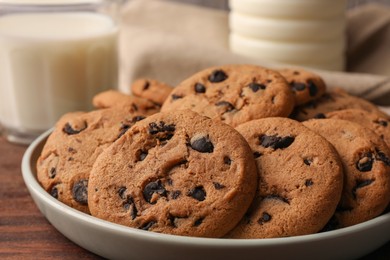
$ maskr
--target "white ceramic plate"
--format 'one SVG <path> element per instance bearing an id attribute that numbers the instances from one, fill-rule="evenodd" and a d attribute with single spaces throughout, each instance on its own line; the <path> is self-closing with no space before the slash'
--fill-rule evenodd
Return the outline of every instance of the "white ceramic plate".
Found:
<path id="1" fill-rule="evenodd" d="M 36 161 L 50 131 L 48 131 L 35 140 L 27 150 L 23 157 L 22 166 L 23 177 L 27 187 L 40 210 L 54 227 L 75 243 L 94 253 L 110 259 L 187 259 L 194 259 L 198 260 L 209 259 L 296 259 L 355 259 L 373 251 L 390 240 L 390 212 L 374 219 L 354 226 L 324 233 L 286 238 L 241 240 L 235 239 L 217 239 L 186 237 L 161 234 L 131 228 L 115 224 L 96 218 L 73 209 L 55 199 L 46 192 L 37 181 L 35 167 Z"/>

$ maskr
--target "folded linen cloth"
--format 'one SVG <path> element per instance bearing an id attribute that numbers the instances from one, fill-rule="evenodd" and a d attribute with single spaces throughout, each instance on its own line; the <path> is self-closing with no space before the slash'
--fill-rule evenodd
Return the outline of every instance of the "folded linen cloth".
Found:
<path id="1" fill-rule="evenodd" d="M 136 79 L 142 77 L 154 78 L 174 86 L 189 76 L 202 69 L 212 66 L 227 64 L 255 64 L 272 68 L 284 67 L 288 65 L 262 60 L 254 59 L 237 55 L 230 52 L 228 45 L 228 12 L 224 11 L 171 2 L 151 0 L 133 0 L 123 7 L 120 39 L 119 43 L 120 57 L 120 72 L 119 89 L 126 93 L 130 92 L 130 84 Z M 390 8 L 374 5 L 368 5 L 353 9 L 347 14 L 348 24 L 348 37 L 349 41 L 347 53 L 348 63 L 348 69 L 357 71 L 339 72 L 310 69 L 322 76 L 329 87 L 342 87 L 351 93 L 368 99 L 380 105 L 390 106 L 390 17 Z M 370 47 L 375 43 L 375 48 Z"/>

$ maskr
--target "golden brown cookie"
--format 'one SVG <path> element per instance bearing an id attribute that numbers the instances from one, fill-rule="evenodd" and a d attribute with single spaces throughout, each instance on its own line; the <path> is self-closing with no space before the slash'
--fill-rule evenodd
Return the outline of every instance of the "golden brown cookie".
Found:
<path id="1" fill-rule="evenodd" d="M 390 150 L 380 137 L 370 130 L 356 123 L 350 121 L 338 119 L 313 119 L 304 122 L 303 124 L 326 138 L 336 149 L 342 161 L 344 169 L 344 186 L 342 196 L 335 214 L 325 230 L 329 230 L 354 225 L 371 219 L 381 214 L 390 202 Z"/>
<path id="2" fill-rule="evenodd" d="M 90 178 L 88 189 L 90 210 L 92 215 L 112 222 L 140 229 L 177 235 L 207 237 L 221 237 L 236 225 L 242 217 L 252 201 L 257 185 L 257 171 L 249 146 L 239 133 L 228 125 L 215 121 L 188 110 L 155 114 L 137 123 L 118 140 L 101 154 L 94 165 Z"/>
<path id="3" fill-rule="evenodd" d="M 133 110 L 143 114 L 148 115 L 156 113 L 160 111 L 160 106 L 154 103 L 149 100 L 143 98 L 125 94 L 115 90 L 109 90 L 100 93 L 94 96 L 93 101 L 92 100 L 94 106 L 99 109 L 104 108 L 131 106 Z"/>
<path id="4" fill-rule="evenodd" d="M 302 69 L 283 68 L 278 71 L 288 82 L 293 92 L 295 97 L 295 101 L 296 105 L 302 105 L 317 99 L 323 95 L 326 91 L 326 87 L 325 83 L 322 78 L 318 75 L 312 72 Z"/>
<path id="5" fill-rule="evenodd" d="M 372 103 L 368 101 L 358 97 L 349 94 L 345 91 L 339 88 L 329 89 L 321 98 L 310 102 L 304 105 L 296 107 L 294 111 L 290 117 L 294 119 L 299 121 L 303 121 L 314 118 L 322 118 L 327 113 L 332 111 L 355 108 L 356 109 L 361 109 L 369 112 L 374 113 L 386 115 L 381 111 Z"/>
<path id="6" fill-rule="evenodd" d="M 236 128 L 248 142 L 256 159 L 259 176 L 259 184 L 255 199 L 249 210 L 238 226 L 227 235 L 231 238 L 269 238 L 293 236 L 315 233 L 321 230 L 333 215 L 341 195 L 343 182 L 342 166 L 338 155 L 330 143 L 320 136 L 296 121 L 286 118 L 266 118 L 251 121 L 241 125 Z"/>
<path id="7" fill-rule="evenodd" d="M 292 92 L 287 82 L 278 72 L 254 65 L 225 65 L 223 66 L 209 68 L 199 72 L 180 83 L 172 92 L 163 105 L 161 111 L 173 111 L 181 109 L 189 109 L 206 116 L 226 123 L 234 127 L 245 122 L 256 119 L 273 116 L 288 116 L 291 112 L 295 104 Z"/>
<path id="8" fill-rule="evenodd" d="M 136 96 L 144 98 L 160 106 L 161 106 L 170 94 L 173 89 L 173 87 L 169 85 L 159 81 L 152 79 L 142 79 L 135 80 L 131 86 L 131 93 Z"/>
<path id="9" fill-rule="evenodd" d="M 359 124 L 367 128 L 373 130 L 390 148 L 390 117 L 385 117 L 382 113 L 378 114 L 374 112 L 371 113 L 364 110 L 358 109 L 344 109 L 346 110 L 341 110 L 330 112 L 325 114 L 325 117 L 328 118 L 342 119 L 354 122 Z"/>
<path id="10" fill-rule="evenodd" d="M 86 113 L 82 112 L 70 113 L 65 115 L 57 122 L 53 131 L 47 141 L 37 162 L 37 177 L 43 188 L 53 196 L 62 202 L 74 208 L 87 213 L 89 212 L 87 202 L 87 188 L 90 171 L 95 160 L 102 151 L 116 140 L 132 125 L 137 121 L 142 120 L 144 116 L 135 112 L 131 106 L 130 107 L 103 109 Z"/>

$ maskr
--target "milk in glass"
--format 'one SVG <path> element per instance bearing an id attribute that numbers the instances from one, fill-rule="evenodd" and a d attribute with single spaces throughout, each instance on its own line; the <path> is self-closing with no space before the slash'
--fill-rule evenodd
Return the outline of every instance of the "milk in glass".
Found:
<path id="1" fill-rule="evenodd" d="M 102 14 L 87 12 L 43 12 L 25 13 L 24 12 L 7 14 L 0 16 L 0 122 L 6 130 L 9 140 L 20 142 L 30 142 L 33 137 L 53 126 L 60 116 L 69 111 L 84 110 L 91 110 L 91 99 L 97 92 L 116 87 L 117 77 L 117 57 L 116 53 L 117 41 L 117 27 L 111 18 Z"/>

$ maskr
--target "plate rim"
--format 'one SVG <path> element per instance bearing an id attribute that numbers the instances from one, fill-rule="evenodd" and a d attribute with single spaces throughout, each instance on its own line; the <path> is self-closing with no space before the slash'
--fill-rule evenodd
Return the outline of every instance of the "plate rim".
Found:
<path id="1" fill-rule="evenodd" d="M 319 233 L 289 237 L 271 238 L 245 239 L 217 238 L 210 238 L 183 236 L 159 233 L 141 230 L 107 221 L 79 211 L 57 200 L 44 190 L 37 180 L 36 175 L 31 166 L 37 163 L 32 161 L 39 148 L 52 132 L 52 128 L 43 133 L 30 144 L 23 156 L 21 166 L 23 179 L 31 195 L 33 193 L 40 198 L 41 201 L 53 208 L 88 225 L 96 225 L 96 227 L 123 235 L 127 237 L 136 236 L 140 236 L 142 239 L 158 241 L 166 243 L 171 243 L 206 247 L 213 247 L 217 246 L 221 248 L 226 247 L 256 247 L 290 245 L 296 243 L 300 243 L 320 241 L 326 239 L 331 239 L 342 236 L 347 236 L 356 232 L 361 232 L 368 229 L 388 223 L 390 226 L 390 212 L 385 213 L 373 219 L 351 226 L 335 230 Z M 390 240 L 390 232 L 388 236 L 386 243 Z M 41 213 L 47 218 L 43 212 Z M 34 199 L 36 205 L 37 203 Z"/>

